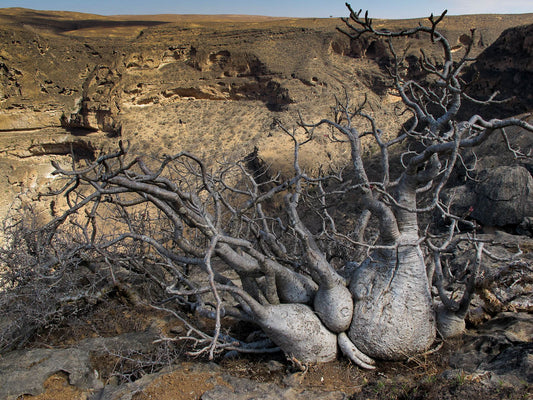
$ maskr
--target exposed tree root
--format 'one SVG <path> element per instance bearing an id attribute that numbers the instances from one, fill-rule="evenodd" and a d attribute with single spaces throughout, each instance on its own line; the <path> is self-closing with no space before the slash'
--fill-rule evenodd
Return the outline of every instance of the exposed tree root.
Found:
<path id="1" fill-rule="evenodd" d="M 373 359 L 367 356 L 358 349 L 357 348 L 344 332 L 341 332 L 337 338 L 339 347 L 344 355 L 352 361 L 358 366 L 364 369 L 375 369 L 375 363 Z"/>

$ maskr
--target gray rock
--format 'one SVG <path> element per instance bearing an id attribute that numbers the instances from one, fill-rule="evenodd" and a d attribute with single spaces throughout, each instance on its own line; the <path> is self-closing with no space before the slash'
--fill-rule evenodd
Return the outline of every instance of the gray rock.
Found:
<path id="1" fill-rule="evenodd" d="M 512 225 L 516 226 L 517 232 L 521 234 L 529 235 L 533 230 L 533 178 L 528 170 L 524 166 L 515 165 L 511 166 L 488 167 L 478 172 L 477 181 L 470 181 L 466 184 L 447 188 L 443 193 L 443 199 L 447 202 L 452 202 L 452 213 L 467 218 L 472 218 L 485 227 L 502 227 Z"/>
<path id="2" fill-rule="evenodd" d="M 481 172 L 479 177 L 482 181 L 475 186 L 474 190 L 476 194 L 476 201 L 473 207 L 472 217 L 481 223 L 486 226 L 495 226 L 518 225 L 522 223 L 524 219 L 533 215 L 533 178 L 527 169 L 521 166 L 502 166 L 490 170 L 486 170 Z"/>
<path id="3" fill-rule="evenodd" d="M 504 383 L 510 385 L 522 385 L 525 381 L 529 384 L 533 383 L 533 345 L 531 341 L 533 337 L 533 315 L 524 313 L 509 313 L 502 313 L 479 328 L 478 333 L 466 339 L 464 346 L 450 357 L 450 367 L 454 369 L 487 376 L 494 383 Z"/>
<path id="4" fill-rule="evenodd" d="M 153 341 L 160 336 L 156 326 L 149 327 L 145 332 L 139 332 L 127 333 L 116 337 L 104 338 L 88 338 L 80 341 L 76 348 L 58 349 L 32 349 L 18 350 L 5 354 L 0 359 L 0 399 L 15 399 L 19 396 L 25 394 L 36 395 L 43 392 L 44 381 L 52 375 L 58 372 L 66 372 L 69 376 L 69 383 L 81 389 L 100 389 L 104 386 L 98 379 L 98 372 L 91 366 L 90 353 L 97 353 L 105 354 L 110 352 L 119 353 L 126 351 L 144 351 L 153 350 L 154 346 Z"/>
<path id="5" fill-rule="evenodd" d="M 503 382 L 512 385 L 520 385 L 524 383 L 533 384 L 533 343 L 523 343 L 518 345 L 510 347 L 504 350 L 492 359 L 484 362 L 480 365 L 479 369 L 491 372 L 491 380 L 496 383 Z"/>
<path id="6" fill-rule="evenodd" d="M 44 381 L 57 372 L 66 372 L 69 376 L 69 383 L 83 389 L 89 389 L 103 387 L 98 378 L 98 374 L 91 367 L 89 352 L 78 349 L 33 349 L 16 351 L 7 354 L 0 358 L 0 399 L 13 400 L 24 394 L 36 395 L 42 393 Z"/>

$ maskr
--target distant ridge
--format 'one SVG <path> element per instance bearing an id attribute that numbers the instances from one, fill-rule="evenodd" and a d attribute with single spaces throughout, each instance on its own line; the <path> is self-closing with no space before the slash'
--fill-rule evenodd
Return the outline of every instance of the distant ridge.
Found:
<path id="1" fill-rule="evenodd" d="M 258 15 L 236 14 L 148 14 L 144 15 L 130 14 L 104 15 L 71 11 L 45 10 L 38 10 L 20 7 L 10 7 L 8 8 L 0 8 L 0 16 L 4 15 L 17 16 L 31 16 L 41 18 L 76 19 L 96 18 L 104 20 L 127 21 L 145 21 L 171 23 L 176 22 L 194 22 L 198 21 L 223 22 L 261 22 L 288 19 L 293 17 L 277 17 Z"/>
<path id="2" fill-rule="evenodd" d="M 107 17 L 119 20 L 139 20 L 165 22 L 184 22 L 207 21 L 215 22 L 219 21 L 224 22 L 258 22 L 278 20 L 292 18 L 294 17 L 274 17 L 258 15 L 232 14 L 155 14 L 149 15 L 111 15 Z"/>

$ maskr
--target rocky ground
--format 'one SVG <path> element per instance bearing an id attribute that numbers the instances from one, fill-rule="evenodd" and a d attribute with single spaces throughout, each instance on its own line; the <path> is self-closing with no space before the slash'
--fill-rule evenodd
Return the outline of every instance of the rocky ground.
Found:
<path id="1" fill-rule="evenodd" d="M 406 117 L 397 113 L 398 98 L 387 90 L 385 68 L 391 57 L 382 42 L 350 42 L 335 30 L 339 20 L 249 18 L 236 16 L 219 19 L 197 16 L 104 17 L 70 13 L 44 13 L 21 9 L 0 9 L 0 215 L 4 218 L 15 199 L 33 204 L 34 195 L 52 179 L 50 161 L 89 160 L 101 151 L 114 147 L 119 139 L 128 140 L 136 153 L 157 154 L 190 150 L 210 160 L 236 160 L 257 149 L 260 158 L 282 172 L 288 168 L 291 153 L 287 138 L 272 124 L 276 118 L 291 124 L 299 113 L 312 121 L 328 113 L 334 97 L 346 92 L 355 99 L 366 99 L 382 129 L 395 135 Z M 343 359 L 322 365 L 296 365 L 279 354 L 208 360 L 186 356 L 189 346 L 160 339 L 182 335 L 185 328 L 173 317 L 131 301 L 117 289 L 98 302 L 38 332 L 24 348 L 0 355 L 0 399 L 248 399 L 252 397 L 266 399 L 526 399 L 533 396 L 533 317 L 533 239 L 533 169 L 530 159 L 504 156 L 505 143 L 500 139 L 488 143 L 475 154 L 464 154 L 467 166 L 477 161 L 479 184 L 474 187 L 464 179 L 468 171 L 459 171 L 444 195 L 461 197 L 456 212 L 471 212 L 501 256 L 521 251 L 519 259 L 486 264 L 468 321 L 468 333 L 456 340 L 437 344 L 434 352 L 402 362 L 379 364 L 375 372 L 362 371 Z M 497 110 L 517 114 L 532 110 L 530 90 L 531 75 L 532 45 L 530 33 L 533 14 L 514 16 L 473 16 L 451 17 L 442 25 L 458 52 L 468 43 L 463 33 L 473 27 L 478 27 L 474 51 L 479 79 L 471 88 L 484 97 L 497 85 L 508 96 L 515 96 L 514 102 Z M 317 139 L 302 156 L 302 165 L 311 170 L 323 164 L 343 163 L 344 148 Z M 517 130 L 508 133 L 516 145 L 528 149 L 532 139 Z M 39 205 L 46 220 L 54 206 L 48 201 Z M 249 330 L 226 320 L 226 329 Z M 417 41 L 407 55 L 418 54 Z M 399 27 L 414 21 L 394 21 Z M 505 28 L 524 26 L 504 32 Z"/>
<path id="2" fill-rule="evenodd" d="M 533 319 L 529 313 L 500 312 L 488 322 L 472 327 L 464 337 L 440 344 L 434 353 L 419 356 L 404 362 L 381 362 L 375 372 L 360 370 L 345 359 L 325 364 L 305 366 L 304 370 L 278 355 L 263 357 L 257 356 L 232 359 L 220 359 L 213 362 L 190 359 L 182 355 L 166 366 L 157 360 L 169 347 L 154 345 L 163 332 L 176 328 L 176 322 L 143 310 L 127 310 L 123 307 L 114 314 L 116 324 L 137 324 L 138 331 L 105 337 L 94 334 L 80 341 L 52 345 L 36 342 L 35 347 L 5 354 L 0 360 L 0 398 L 9 400 L 16 399 L 64 400 L 71 399 L 158 399 L 162 400 L 233 399 L 374 399 L 528 399 L 532 394 L 532 355 Z M 86 324 L 98 324 L 98 321 L 86 320 Z M 54 338 L 46 337 L 47 343 L 53 343 Z M 94 318 L 107 318 L 95 313 Z M 140 325 L 149 324 L 143 330 Z"/>

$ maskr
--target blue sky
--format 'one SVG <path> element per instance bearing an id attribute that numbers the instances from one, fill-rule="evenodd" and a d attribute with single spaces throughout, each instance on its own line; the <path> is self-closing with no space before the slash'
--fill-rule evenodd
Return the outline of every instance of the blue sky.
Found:
<path id="1" fill-rule="evenodd" d="M 347 12 L 342 0 L 229 0 L 90 0 L 78 1 L 74 0 L 0 0 L 0 8 L 7 7 L 22 7 L 40 10 L 60 10 L 86 12 L 104 15 L 127 14 L 243 14 L 277 16 L 312 17 L 346 16 Z M 526 13 L 533 12 L 533 0 L 447 0 L 443 1 L 423 0 L 372 0 L 357 1 L 353 0 L 351 3 L 355 9 L 369 10 L 371 16 L 385 18 L 401 18 L 427 16 L 431 13 L 440 14 L 445 8 L 450 15 L 478 13 Z"/>

